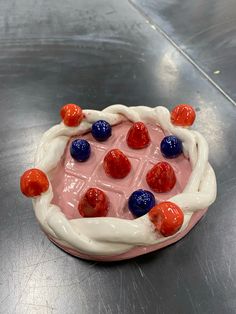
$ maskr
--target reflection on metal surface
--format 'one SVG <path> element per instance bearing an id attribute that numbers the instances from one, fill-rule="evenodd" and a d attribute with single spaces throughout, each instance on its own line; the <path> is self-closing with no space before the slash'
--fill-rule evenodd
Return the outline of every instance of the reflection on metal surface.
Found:
<path id="1" fill-rule="evenodd" d="M 161 84 L 168 90 L 170 87 L 171 86 L 175 85 L 179 77 L 179 69 L 175 61 L 175 58 L 173 58 L 173 50 L 169 51 L 168 51 L 161 57 L 157 67 L 158 75 L 158 81 L 161 81 Z"/>
<path id="2" fill-rule="evenodd" d="M 197 128 L 200 130 L 204 130 L 203 132 L 207 139 L 208 143 L 210 147 L 210 154 L 217 156 L 221 158 L 227 158 L 228 151 L 227 150 L 227 143 L 228 142 L 224 141 L 225 135 L 225 131 L 226 127 L 214 103 L 215 102 L 208 103 L 206 107 L 206 102 L 203 97 L 199 94 L 198 100 L 198 104 L 200 108 L 197 114 Z"/>
<path id="3" fill-rule="evenodd" d="M 214 72 L 213 68 L 220 67 L 222 70 L 222 75 L 212 77 L 225 93 L 229 95 L 228 99 L 232 98 L 235 102 L 236 97 L 235 84 L 234 84 L 236 76 L 235 71 L 236 61 L 235 57 L 236 41 L 236 26 L 235 22 L 236 18 L 236 2 L 233 0 L 207 0 L 209 1 L 202 0 L 198 1 L 190 0 L 130 0 L 137 10 L 149 20 L 149 23 L 156 24 L 158 31 L 165 33 L 179 47 L 210 77 Z"/>
<path id="4" fill-rule="evenodd" d="M 149 22 L 151 21 L 147 20 L 146 19 L 146 23 L 150 25 L 150 26 L 153 30 L 157 30 L 156 26 L 153 24 Z"/>

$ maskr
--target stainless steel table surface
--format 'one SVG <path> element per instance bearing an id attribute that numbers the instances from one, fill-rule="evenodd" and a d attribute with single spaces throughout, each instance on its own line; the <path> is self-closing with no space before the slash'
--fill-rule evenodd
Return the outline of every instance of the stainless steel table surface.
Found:
<path id="1" fill-rule="evenodd" d="M 209 79 L 213 80 L 214 83 L 236 103 L 235 75 L 236 63 L 236 2 L 233 0 L 200 0 L 196 1 L 192 0 L 129 0 L 136 8 L 149 22 L 153 24 L 180 50 L 196 66 L 203 70 Z"/>
<path id="2" fill-rule="evenodd" d="M 90 0 L 46 1 L 10 0 L 0 2 L 0 175 L 0 197 L 1 201 L 0 218 L 0 313 L 60 313 L 79 313 L 84 314 L 111 313 L 134 314 L 171 313 L 236 313 L 236 280 L 236 248 L 235 244 L 236 232 L 236 164 L 235 127 L 236 107 L 156 28 L 127 0 Z M 131 260 L 108 264 L 83 261 L 66 254 L 51 243 L 40 229 L 33 213 L 31 201 L 23 197 L 19 190 L 19 178 L 23 171 L 32 166 L 36 146 L 43 132 L 60 120 L 59 110 L 62 105 L 70 102 L 78 103 L 84 108 L 101 109 L 110 104 L 119 103 L 130 105 L 164 105 L 170 108 L 175 104 L 186 102 L 194 105 L 197 111 L 196 127 L 205 135 L 210 147 L 210 160 L 217 174 L 218 186 L 218 197 L 203 219 L 184 239 L 169 247 L 154 253 Z"/>

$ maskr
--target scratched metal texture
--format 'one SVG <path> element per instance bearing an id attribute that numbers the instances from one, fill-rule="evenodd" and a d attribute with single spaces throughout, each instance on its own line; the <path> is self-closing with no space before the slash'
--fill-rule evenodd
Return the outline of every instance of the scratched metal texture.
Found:
<path id="1" fill-rule="evenodd" d="M 224 92 L 236 102 L 235 76 L 236 62 L 236 4 L 235 0 L 200 0 L 196 1 L 182 0 L 129 0 L 147 19 L 155 25 L 162 31 L 185 53 L 191 58 L 194 63 L 198 66 L 218 85 L 224 90 Z"/>
<path id="2" fill-rule="evenodd" d="M 90 0 L 46 1 L 10 0 L 0 2 L 0 175 L 0 203 L 0 313 L 46 314 L 51 313 L 81 314 L 116 313 L 178 314 L 201 313 L 236 313 L 236 248 L 235 244 L 236 232 L 236 165 L 235 126 L 236 110 L 233 104 L 216 88 L 157 30 L 153 29 L 140 12 L 125 0 Z M 30 200 L 23 197 L 19 190 L 19 176 L 26 169 L 32 166 L 36 146 L 43 132 L 59 120 L 59 107 L 67 102 L 75 102 L 86 108 L 101 109 L 112 103 L 124 103 L 130 105 L 144 104 L 151 106 L 163 104 L 170 108 L 174 104 L 188 102 L 195 105 L 198 115 L 196 126 L 207 138 L 210 148 L 210 160 L 216 171 L 218 183 L 218 199 L 198 225 L 183 239 L 174 245 L 157 252 L 131 260 L 117 263 L 107 264 L 82 261 L 65 253 L 50 243 L 39 227 L 35 219 Z"/>

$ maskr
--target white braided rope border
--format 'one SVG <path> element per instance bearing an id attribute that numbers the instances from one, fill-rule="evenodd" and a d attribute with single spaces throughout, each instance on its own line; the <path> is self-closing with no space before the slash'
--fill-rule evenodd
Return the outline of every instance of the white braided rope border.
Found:
<path id="1" fill-rule="evenodd" d="M 92 123 L 102 119 L 113 125 L 117 124 L 127 119 L 133 122 L 138 121 L 142 121 L 146 123 L 158 124 L 166 133 L 173 134 L 180 138 L 183 143 L 185 156 L 189 157 L 193 171 L 183 192 L 169 199 L 178 205 L 184 211 L 184 222 L 178 233 L 183 231 L 188 225 L 193 213 L 199 210 L 206 208 L 213 203 L 216 197 L 216 180 L 214 172 L 208 161 L 208 146 L 206 141 L 202 135 L 198 132 L 181 127 L 174 126 L 170 120 L 170 112 L 164 107 L 149 108 L 144 106 L 128 107 L 121 105 L 113 105 L 106 108 L 102 111 L 90 110 L 83 110 L 85 118 L 78 127 L 68 127 L 62 123 L 51 128 L 43 135 L 37 150 L 35 158 L 35 167 L 46 173 L 50 181 L 50 171 L 55 168 L 64 152 L 67 143 L 71 136 L 77 135 L 81 135 L 91 130 Z M 33 199 L 33 203 L 36 216 L 43 230 L 57 242 L 62 245 L 89 255 L 114 255 L 123 253 L 128 251 L 136 246 L 156 244 L 168 240 L 174 236 L 164 237 L 155 232 L 153 225 L 150 221 L 147 214 L 134 220 L 129 220 L 109 217 L 99 218 L 85 218 L 68 220 L 59 207 L 52 204 L 53 192 L 50 184 L 49 190 L 40 196 Z"/>

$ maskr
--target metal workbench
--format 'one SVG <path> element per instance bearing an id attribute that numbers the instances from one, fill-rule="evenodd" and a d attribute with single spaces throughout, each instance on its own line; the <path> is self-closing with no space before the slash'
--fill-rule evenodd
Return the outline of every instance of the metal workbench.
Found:
<path id="1" fill-rule="evenodd" d="M 163 10 L 163 1 L 156 1 L 157 6 L 149 6 L 155 1 L 99 0 L 56 0 L 46 1 L 10 0 L 0 2 L 0 175 L 0 197 L 1 201 L 0 216 L 0 313 L 23 313 L 96 314 L 101 313 L 144 314 L 235 313 L 236 309 L 236 183 L 236 120 L 235 95 L 234 84 L 236 76 L 234 55 L 230 53 L 221 57 L 221 66 L 217 63 L 207 68 L 205 56 L 214 55 L 215 43 L 209 44 L 202 17 L 207 18 L 202 12 L 210 11 L 206 1 L 201 1 L 201 11 L 194 20 L 189 13 L 195 2 L 190 0 L 184 8 L 185 25 L 175 10 L 181 7 L 178 0 L 167 1 Z M 164 105 L 170 108 L 179 103 L 189 103 L 194 105 L 197 111 L 196 127 L 205 135 L 210 147 L 210 161 L 216 171 L 218 184 L 218 197 L 203 219 L 187 236 L 177 243 L 160 251 L 128 261 L 107 264 L 88 262 L 70 256 L 53 245 L 40 229 L 36 221 L 30 200 L 23 197 L 19 189 L 19 178 L 23 171 L 31 167 L 36 146 L 43 132 L 60 120 L 59 110 L 62 105 L 70 102 L 77 103 L 82 107 L 101 109 L 112 103 L 123 103 L 129 105 Z M 184 38 L 185 28 L 189 36 L 194 36 L 194 22 L 198 33 L 198 40 L 189 50 Z M 211 0 L 211 5 L 219 6 L 211 14 L 222 8 L 222 2 Z M 220 36 L 216 46 L 224 46 L 226 38 Z M 198 43 L 200 39 L 205 50 L 204 55 L 199 54 L 200 49 Z M 232 71 L 224 72 L 225 65 L 232 64 Z M 235 47 L 233 34 L 229 31 L 231 37 L 231 49 Z M 208 28 L 214 29 L 213 17 Z M 236 5 L 231 2 L 232 16 Z M 205 38 L 201 37 L 201 25 Z M 236 25 L 234 22 L 223 25 Z M 191 24 L 190 30 L 186 18 Z"/>

